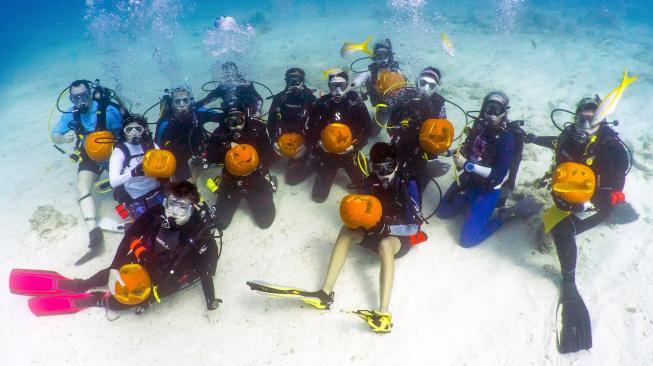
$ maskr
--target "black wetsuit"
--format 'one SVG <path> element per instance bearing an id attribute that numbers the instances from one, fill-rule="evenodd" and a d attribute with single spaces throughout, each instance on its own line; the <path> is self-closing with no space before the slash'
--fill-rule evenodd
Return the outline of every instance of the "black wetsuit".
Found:
<path id="1" fill-rule="evenodd" d="M 564 219 L 553 228 L 551 232 L 555 243 L 562 271 L 564 282 L 574 282 L 577 257 L 577 247 L 575 236 L 598 225 L 607 219 L 614 209 L 613 194 L 623 191 L 626 174 L 629 164 L 628 152 L 615 131 L 607 125 L 602 125 L 597 132 L 595 141 L 581 144 L 574 138 L 575 130 L 573 126 L 567 127 L 558 137 L 552 136 L 535 137 L 533 143 L 538 145 L 555 149 L 556 165 L 566 162 L 575 162 L 587 165 L 591 161 L 590 167 L 595 174 L 597 184 L 591 202 L 597 211 L 587 218 L 581 219 L 573 214 Z M 554 201 L 560 209 L 568 211 L 581 211 L 579 206 L 569 204 L 554 196 Z"/>
<path id="2" fill-rule="evenodd" d="M 208 135 L 203 126 L 208 122 L 219 122 L 221 119 L 221 114 L 201 108 L 199 109 L 192 109 L 190 113 L 182 116 L 174 116 L 172 111 L 158 121 L 155 133 L 155 140 L 161 149 L 169 150 L 173 153 L 177 161 L 177 165 L 173 179 L 176 181 L 181 181 L 188 180 L 191 176 L 190 166 L 197 164 L 205 164 Z"/>
<path id="3" fill-rule="evenodd" d="M 130 226 L 119 245 L 113 261 L 109 268 L 103 269 L 88 279 L 83 281 L 80 287 L 88 289 L 105 286 L 108 282 L 110 269 L 118 269 L 125 264 L 138 263 L 144 266 L 150 275 L 153 286 L 157 286 L 157 293 L 160 298 L 164 298 L 199 279 L 201 282 L 206 302 L 209 304 L 215 300 L 215 294 L 213 282 L 219 254 L 219 249 L 213 235 L 212 230 L 205 230 L 199 214 L 195 211 L 188 222 L 182 226 L 170 228 L 167 222 L 163 206 L 159 205 L 149 209 Z M 141 243 L 146 249 L 136 258 L 130 247 L 135 239 L 140 239 Z M 132 306 L 120 303 L 113 298 L 108 298 L 108 307 L 117 310 L 125 309 Z M 141 305 L 147 306 L 155 301 L 154 296 L 150 296 L 146 303 Z M 105 292 L 98 292 L 95 300 L 100 301 Z"/>
<path id="4" fill-rule="evenodd" d="M 267 127 L 272 143 L 276 142 L 281 134 L 293 132 L 301 134 L 308 118 L 311 107 L 316 103 L 317 99 L 311 90 L 303 86 L 301 89 L 288 89 L 274 96 L 269 112 Z M 305 178 L 306 166 L 308 164 L 309 154 L 305 154 L 297 159 L 288 159 L 288 167 L 286 171 L 285 178 L 286 184 L 293 185 L 300 183 Z"/>
<path id="5" fill-rule="evenodd" d="M 436 118 L 446 118 L 446 110 L 444 106 L 444 99 L 435 93 L 429 97 L 415 88 L 406 88 L 392 98 L 388 105 L 388 126 L 392 127 L 387 130 L 393 144 L 397 147 L 398 155 L 398 160 L 405 169 L 413 173 L 416 177 L 421 190 L 423 191 L 431 178 L 445 174 L 447 166 L 442 163 L 429 169 L 428 160 L 436 158 L 433 154 L 425 153 L 419 146 L 419 132 L 422 125 L 427 119 Z"/>
<path id="6" fill-rule="evenodd" d="M 363 180 L 363 175 L 356 161 L 357 152 L 366 145 L 369 137 L 370 119 L 366 105 L 355 91 L 350 91 L 340 99 L 335 98 L 330 94 L 325 95 L 320 98 L 312 109 L 304 130 L 304 135 L 306 139 L 306 144 L 311 155 L 312 163 L 308 164 L 315 167 L 317 176 L 313 186 L 312 195 L 313 200 L 317 202 L 324 202 L 328 196 L 336 174 L 340 168 L 344 168 L 352 183 Z M 341 123 L 346 125 L 351 129 L 354 149 L 350 152 L 341 154 L 330 153 L 323 150 L 319 145 L 322 130 L 328 125 L 333 123 Z M 306 177 L 311 171 L 307 170 Z"/>
<path id="7" fill-rule="evenodd" d="M 208 158 L 210 162 L 219 163 L 224 163 L 225 156 L 232 143 L 252 145 L 257 151 L 259 155 L 260 167 L 254 172 L 246 176 L 233 176 L 227 169 L 223 169 L 221 180 L 217 194 L 216 208 L 217 226 L 221 229 L 228 227 L 239 204 L 243 198 L 247 201 L 256 224 L 261 228 L 267 228 L 271 226 L 276 215 L 276 211 L 273 199 L 273 193 L 276 189 L 273 183 L 273 179 L 269 173 L 269 166 L 272 161 L 273 154 L 269 137 L 264 125 L 260 121 L 248 118 L 242 131 L 234 132 L 222 126 L 215 130 L 209 141 Z"/>
<path id="8" fill-rule="evenodd" d="M 198 102 L 198 105 L 204 106 L 218 99 L 222 99 L 222 103 L 223 105 L 236 102 L 237 103 L 246 106 L 251 116 L 257 114 L 263 102 L 262 98 L 256 90 L 252 82 L 245 79 L 239 75 L 235 79 L 222 82 L 204 98 Z"/>

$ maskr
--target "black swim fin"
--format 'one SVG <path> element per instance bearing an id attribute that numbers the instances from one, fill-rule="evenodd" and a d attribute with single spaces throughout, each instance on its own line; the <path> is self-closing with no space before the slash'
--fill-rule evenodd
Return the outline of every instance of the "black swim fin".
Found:
<path id="1" fill-rule="evenodd" d="M 574 283 L 562 284 L 562 294 L 558 304 L 556 317 L 557 329 L 557 343 L 558 351 L 563 354 L 577 352 L 583 350 L 589 350 L 592 346 L 591 324 L 589 312 L 579 293 Z"/>
<path id="2" fill-rule="evenodd" d="M 324 293 L 322 290 L 313 292 L 291 287 L 271 284 L 261 281 L 248 281 L 247 284 L 251 290 L 268 295 L 272 297 L 297 299 L 318 309 L 323 310 L 329 309 L 331 304 L 333 303 L 334 293 L 328 294 Z"/>
<path id="3" fill-rule="evenodd" d="M 514 219 L 526 219 L 540 212 L 544 204 L 538 201 L 532 196 L 527 196 L 510 207 L 504 207 L 499 209 L 497 214 L 500 219 L 504 221 L 510 221 Z"/>
<path id="4" fill-rule="evenodd" d="M 101 254 L 102 250 L 101 251 L 101 247 L 93 247 L 89 249 L 90 250 L 74 263 L 75 266 L 79 266 L 89 261 L 97 256 Z"/>

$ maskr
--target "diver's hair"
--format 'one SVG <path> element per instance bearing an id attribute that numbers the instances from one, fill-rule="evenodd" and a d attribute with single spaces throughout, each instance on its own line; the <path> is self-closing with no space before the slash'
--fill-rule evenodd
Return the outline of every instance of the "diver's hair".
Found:
<path id="1" fill-rule="evenodd" d="M 70 93 L 73 87 L 85 86 L 90 93 L 92 90 L 90 82 L 87 80 L 76 80 L 72 82 L 69 87 L 69 91 Z"/>
<path id="2" fill-rule="evenodd" d="M 166 188 L 166 195 L 173 195 L 176 197 L 190 200 L 192 203 L 197 204 L 200 202 L 200 195 L 197 188 L 194 184 L 187 181 L 181 181 L 181 182 L 169 184 Z"/>
<path id="3" fill-rule="evenodd" d="M 123 124 L 125 126 L 132 123 L 136 123 L 143 127 L 147 130 L 148 128 L 148 122 L 146 118 L 144 116 L 136 114 L 131 114 L 126 117 Z"/>
<path id="4" fill-rule="evenodd" d="M 298 67 L 292 67 L 286 71 L 285 76 L 286 80 L 290 75 L 297 75 L 303 80 L 305 77 L 305 71 L 302 69 Z"/>

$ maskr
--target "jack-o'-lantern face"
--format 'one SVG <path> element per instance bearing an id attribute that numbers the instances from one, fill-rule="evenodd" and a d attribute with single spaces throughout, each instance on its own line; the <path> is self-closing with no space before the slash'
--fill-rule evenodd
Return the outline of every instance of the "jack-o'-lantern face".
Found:
<path id="1" fill-rule="evenodd" d="M 277 143 L 279 147 L 279 151 L 286 157 L 295 157 L 304 143 L 304 139 L 302 135 L 294 132 L 284 133 L 278 138 Z"/>
<path id="2" fill-rule="evenodd" d="M 131 305 L 136 305 L 146 300 L 151 295 L 151 279 L 149 274 L 145 268 L 139 264 L 126 264 L 121 267 L 119 271 L 124 285 L 117 281 L 115 284 L 109 284 L 115 286 L 115 295 L 112 296 L 122 304 Z"/>
<path id="3" fill-rule="evenodd" d="M 145 153 L 143 163 L 143 169 L 146 176 L 157 178 L 170 178 L 175 173 L 176 167 L 176 158 L 169 150 L 151 149 Z"/>
<path id="4" fill-rule="evenodd" d="M 428 153 L 439 154 L 446 152 L 448 150 L 452 143 L 454 135 L 454 128 L 450 121 L 443 119 L 428 119 L 421 125 L 419 133 L 419 143 L 421 148 Z"/>
<path id="5" fill-rule="evenodd" d="M 375 226 L 380 222 L 382 215 L 382 207 L 381 203 L 376 197 L 369 195 L 350 194 L 343 198 L 340 205 L 340 215 L 343 222 L 346 226 L 352 229 L 363 228 L 368 230 Z"/>
<path id="6" fill-rule="evenodd" d="M 594 194 L 596 183 L 595 175 L 591 168 L 582 164 L 571 162 L 566 162 L 557 166 L 553 174 L 552 187 L 552 193 L 569 203 L 584 203 L 590 200 Z"/>
<path id="7" fill-rule="evenodd" d="M 245 176 L 255 171 L 259 165 L 259 157 L 257 151 L 253 146 L 246 144 L 240 144 L 230 149 L 225 156 L 225 166 L 230 173 L 235 176 Z"/>
<path id="8" fill-rule="evenodd" d="M 351 129 L 347 125 L 340 123 L 333 123 L 328 125 L 322 130 L 321 135 L 322 144 L 327 151 L 334 153 L 343 153 L 352 145 L 353 139 Z"/>

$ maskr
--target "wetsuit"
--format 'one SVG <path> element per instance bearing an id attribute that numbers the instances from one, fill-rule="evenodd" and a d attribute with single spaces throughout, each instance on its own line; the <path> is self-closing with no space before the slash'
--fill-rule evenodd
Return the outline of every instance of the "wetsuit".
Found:
<path id="1" fill-rule="evenodd" d="M 500 219 L 491 217 L 501 198 L 500 187 L 508 175 L 514 159 L 515 143 L 514 133 L 506 128 L 504 124 L 498 128 L 488 126 L 482 122 L 476 121 L 461 148 L 461 152 L 467 159 L 466 167 L 470 167 L 469 163 L 492 169 L 488 176 L 484 177 L 474 172 L 465 170 L 459 177 L 459 183 L 453 182 L 445 194 L 436 212 L 437 216 L 442 219 L 448 219 L 460 213 L 467 208 L 459 242 L 462 247 L 468 248 L 479 244 L 493 234 L 504 222 Z"/>
<path id="2" fill-rule="evenodd" d="M 322 96 L 312 109 L 304 130 L 307 147 L 311 154 L 311 165 L 315 167 L 317 175 L 312 192 L 312 199 L 317 202 L 324 202 L 328 196 L 336 174 L 340 168 L 344 168 L 352 183 L 363 180 L 363 175 L 355 160 L 359 150 L 365 146 L 369 137 L 370 119 L 367 108 L 357 93 L 351 90 L 341 98 L 336 98 L 329 94 Z M 333 123 L 341 123 L 346 125 L 351 129 L 353 142 L 353 151 L 338 154 L 327 152 L 320 146 L 321 132 L 326 126 Z"/>
<path id="3" fill-rule="evenodd" d="M 605 221 L 611 214 L 615 205 L 623 201 L 621 194 L 625 184 L 626 173 L 629 163 L 627 150 L 615 131 L 603 123 L 595 135 L 596 139 L 592 142 L 580 143 L 574 138 L 576 134 L 573 126 L 567 127 L 558 137 L 552 136 L 535 137 L 532 142 L 538 145 L 555 149 L 555 166 L 565 162 L 574 162 L 587 165 L 591 160 L 591 168 L 595 174 L 596 182 L 595 192 L 590 202 L 594 207 L 595 211 L 583 213 L 583 205 L 575 205 L 569 204 L 554 196 L 554 201 L 560 209 L 575 213 L 564 219 L 553 228 L 551 232 L 555 243 L 562 271 L 563 281 L 568 282 L 574 282 L 577 257 L 577 247 L 575 236 L 592 228 Z"/>
<path id="4" fill-rule="evenodd" d="M 61 117 L 50 133 L 63 135 L 70 131 L 74 131 L 77 137 L 77 147 L 79 150 L 81 159 L 78 166 L 78 171 L 86 170 L 100 175 L 102 169 L 106 167 L 106 163 L 102 164 L 89 158 L 83 146 L 87 135 L 94 132 L 105 130 L 110 132 L 116 137 L 121 136 L 122 123 L 123 119 L 120 110 L 112 104 L 106 104 L 103 109 L 98 101 L 93 100 L 88 112 L 83 114 L 75 110 L 74 107 L 69 108 Z"/>
<path id="5" fill-rule="evenodd" d="M 177 182 L 187 180 L 191 177 L 191 172 L 190 167 L 197 164 L 206 165 L 206 146 L 208 135 L 203 126 L 208 122 L 220 122 L 221 114 L 201 108 L 193 109 L 187 114 L 180 116 L 175 116 L 171 111 L 165 116 L 158 121 L 155 136 L 155 142 L 163 149 L 171 151 L 176 158 L 177 164 L 173 180 Z"/>
<path id="6" fill-rule="evenodd" d="M 233 80 L 229 80 L 222 82 L 204 98 L 198 102 L 198 106 L 204 106 L 218 99 L 222 99 L 222 104 L 237 102 L 246 106 L 251 116 L 255 115 L 259 113 L 263 103 L 263 99 L 256 90 L 252 82 L 245 79 L 239 75 Z"/>
<path id="7" fill-rule="evenodd" d="M 257 170 L 246 176 L 233 176 L 227 169 L 223 169 L 215 205 L 218 228 L 223 229 L 228 227 L 239 204 L 243 198 L 247 201 L 255 221 L 259 227 L 264 229 L 271 226 L 276 215 L 276 211 L 273 199 L 273 192 L 277 189 L 269 172 L 269 166 L 272 160 L 273 154 L 269 137 L 264 125 L 260 121 L 248 118 L 243 129 L 235 132 L 222 126 L 215 130 L 209 141 L 208 150 L 208 161 L 223 164 L 227 150 L 231 149 L 232 143 L 252 145 L 257 151 L 259 155 L 260 166 Z"/>
<path id="8" fill-rule="evenodd" d="M 153 286 L 157 286 L 158 297 L 164 298 L 199 279 L 201 283 L 206 302 L 209 304 L 215 300 L 215 294 L 213 282 L 219 254 L 219 249 L 211 230 L 206 230 L 198 212 L 194 211 L 190 221 L 179 227 L 170 227 L 166 218 L 163 206 L 159 205 L 149 209 L 134 222 L 126 232 L 124 237 L 120 243 L 110 267 L 102 270 L 80 284 L 79 287 L 87 290 L 93 288 L 106 286 L 109 279 L 109 269 L 118 269 L 125 264 L 138 263 L 146 268 L 151 278 Z M 107 306 L 111 309 L 122 310 L 132 306 L 120 303 L 110 296 Z M 137 238 L 145 250 L 136 257 L 136 251 L 131 249 L 132 244 Z M 95 292 L 95 300 L 97 305 L 101 305 L 105 292 Z M 151 295 L 142 306 L 147 306 L 155 301 Z"/>
<path id="9" fill-rule="evenodd" d="M 424 94 L 416 88 L 406 88 L 397 94 L 388 104 L 388 126 L 393 128 L 387 129 L 392 144 L 397 147 L 399 164 L 415 175 L 422 193 L 425 189 L 431 178 L 442 175 L 446 172 L 446 164 L 430 167 L 428 161 L 437 157 L 422 150 L 419 144 L 419 132 L 422 125 L 427 119 L 436 118 L 446 118 L 446 111 L 443 98 L 435 93 L 430 96 Z"/>
<path id="10" fill-rule="evenodd" d="M 366 194 L 372 195 L 379 199 L 382 205 L 382 219 L 378 226 L 369 230 L 359 229 L 360 233 L 364 236 L 363 240 L 359 245 L 378 253 L 378 245 L 381 240 L 389 236 L 395 236 L 399 238 L 401 245 L 400 249 L 395 255 L 395 259 L 405 255 L 412 247 L 410 237 L 418 233 L 421 222 L 419 215 L 421 211 L 421 197 L 416 180 L 411 175 L 398 171 L 390 181 L 382 182 L 374 173 L 365 179 L 363 189 Z"/>
<path id="11" fill-rule="evenodd" d="M 309 110 L 317 100 L 312 91 L 305 87 L 300 89 L 290 88 L 276 95 L 273 99 L 268 116 L 267 128 L 272 143 L 275 143 L 282 134 L 293 132 L 302 134 L 302 128 L 305 124 L 308 117 Z M 296 185 L 306 178 L 306 165 L 308 164 L 309 154 L 305 154 L 301 157 L 296 159 L 288 159 L 288 167 L 286 171 L 285 178 L 286 183 L 290 185 Z"/>

